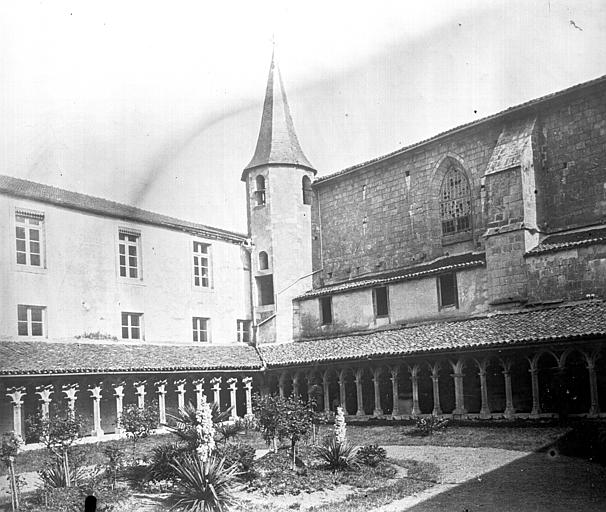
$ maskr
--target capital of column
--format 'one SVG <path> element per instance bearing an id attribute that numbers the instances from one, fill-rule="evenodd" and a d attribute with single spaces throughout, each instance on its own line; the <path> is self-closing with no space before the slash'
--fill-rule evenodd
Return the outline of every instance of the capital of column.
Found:
<path id="1" fill-rule="evenodd" d="M 220 389 L 220 385 L 222 381 L 222 377 L 213 377 L 210 381 L 211 385 L 213 389 L 219 391 Z"/>
<path id="2" fill-rule="evenodd" d="M 146 394 L 145 389 L 147 382 L 146 380 L 143 380 L 135 382 L 133 384 L 136 390 L 136 394 L 140 396 L 144 396 Z"/>
<path id="3" fill-rule="evenodd" d="M 54 394 L 53 387 L 52 385 L 47 385 L 43 386 L 37 386 L 35 393 L 40 396 L 39 400 L 45 404 L 49 404 L 52 400 L 51 395 Z"/>
<path id="4" fill-rule="evenodd" d="M 242 378 L 242 382 L 243 386 L 247 389 L 252 389 L 252 383 L 253 379 L 251 376 L 247 376 Z"/>
<path id="5" fill-rule="evenodd" d="M 205 379 L 204 378 L 200 378 L 192 381 L 192 383 L 194 386 L 196 391 L 203 391 L 203 387 L 205 383 Z"/>
<path id="6" fill-rule="evenodd" d="M 124 397 L 124 393 L 125 383 L 123 382 L 119 382 L 121 383 L 115 384 L 113 386 L 114 392 L 114 396 L 121 399 Z"/>
<path id="7" fill-rule="evenodd" d="M 227 379 L 226 383 L 228 384 L 230 390 L 235 391 L 237 385 L 238 379 L 234 377 Z"/>
<path id="8" fill-rule="evenodd" d="M 102 389 L 102 385 L 100 383 L 95 386 L 91 388 L 88 389 L 89 393 L 91 393 L 91 398 L 93 398 L 93 400 L 98 401 L 102 399 L 101 393 Z"/>
<path id="9" fill-rule="evenodd" d="M 166 390 L 167 380 L 163 380 L 153 383 L 156 387 L 156 393 L 159 395 L 164 395 L 168 392 Z"/>
<path id="10" fill-rule="evenodd" d="M 185 384 L 188 382 L 184 379 L 179 379 L 181 380 L 176 380 L 174 381 L 174 385 L 177 387 L 176 392 L 180 394 L 184 394 L 186 392 L 185 388 Z"/>
<path id="11" fill-rule="evenodd" d="M 23 397 L 27 395 L 25 386 L 21 386 L 19 387 L 15 387 L 7 388 L 7 392 L 6 395 L 11 399 L 11 403 L 15 406 L 20 407 L 23 403 Z"/>
<path id="12" fill-rule="evenodd" d="M 66 399 L 71 402 L 75 401 L 76 399 L 76 395 L 79 391 L 79 386 L 78 382 L 73 384 L 63 385 L 62 388 L 62 392 L 66 395 Z"/>

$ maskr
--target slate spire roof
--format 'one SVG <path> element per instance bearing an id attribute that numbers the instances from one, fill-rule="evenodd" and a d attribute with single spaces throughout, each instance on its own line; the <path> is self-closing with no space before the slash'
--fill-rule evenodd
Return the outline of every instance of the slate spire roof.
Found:
<path id="1" fill-rule="evenodd" d="M 304 167 L 316 173 L 316 171 L 303 153 L 296 134 L 281 75 L 273 51 L 270 67 L 258 140 L 253 158 L 243 171 L 242 177 L 244 181 L 246 171 L 263 165 L 276 165 L 299 166 Z"/>

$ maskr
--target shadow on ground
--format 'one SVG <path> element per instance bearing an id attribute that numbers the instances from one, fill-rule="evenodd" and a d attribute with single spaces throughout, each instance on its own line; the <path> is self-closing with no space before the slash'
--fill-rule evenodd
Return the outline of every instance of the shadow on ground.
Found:
<path id="1" fill-rule="evenodd" d="M 442 511 L 461 512 L 484 511 L 497 512 L 514 511 L 535 512 L 606 511 L 606 467 L 582 459 L 562 456 L 552 450 L 528 455 L 432 497 L 414 506 L 404 509 L 408 512 L 425 512 Z"/>

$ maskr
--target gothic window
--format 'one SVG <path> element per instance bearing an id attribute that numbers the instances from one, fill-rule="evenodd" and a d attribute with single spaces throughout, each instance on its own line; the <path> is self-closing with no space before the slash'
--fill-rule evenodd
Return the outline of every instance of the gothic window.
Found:
<path id="1" fill-rule="evenodd" d="M 266 252 L 262 250 L 259 254 L 259 269 L 262 270 L 267 270 L 269 267 L 268 256 Z"/>
<path id="2" fill-rule="evenodd" d="M 310 178 L 307 176 L 302 177 L 302 188 L 303 200 L 303 204 L 308 205 L 312 205 L 312 199 L 313 195 Z"/>
<path id="3" fill-rule="evenodd" d="M 450 235 L 471 230 L 471 194 L 468 180 L 463 171 L 451 165 L 447 171 L 441 186 L 440 195 L 440 216 L 443 235 Z"/>
<path id="4" fill-rule="evenodd" d="M 256 189 L 254 193 L 256 204 L 257 206 L 261 206 L 266 204 L 265 186 L 265 178 L 259 174 L 256 178 Z"/>

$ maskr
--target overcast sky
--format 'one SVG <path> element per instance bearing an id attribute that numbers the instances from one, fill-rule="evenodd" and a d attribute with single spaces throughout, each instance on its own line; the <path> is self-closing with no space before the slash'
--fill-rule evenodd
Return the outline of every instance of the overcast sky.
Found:
<path id="1" fill-rule="evenodd" d="M 0 172 L 127 203 L 171 215 L 237 231 L 246 231 L 244 186 L 239 177 L 255 148 L 274 33 L 277 53 L 296 128 L 304 152 L 322 176 L 525 101 L 606 74 L 606 3 L 602 0 L 470 1 L 310 1 L 152 2 L 79 0 L 75 2 L 1 2 L 0 7 Z"/>

